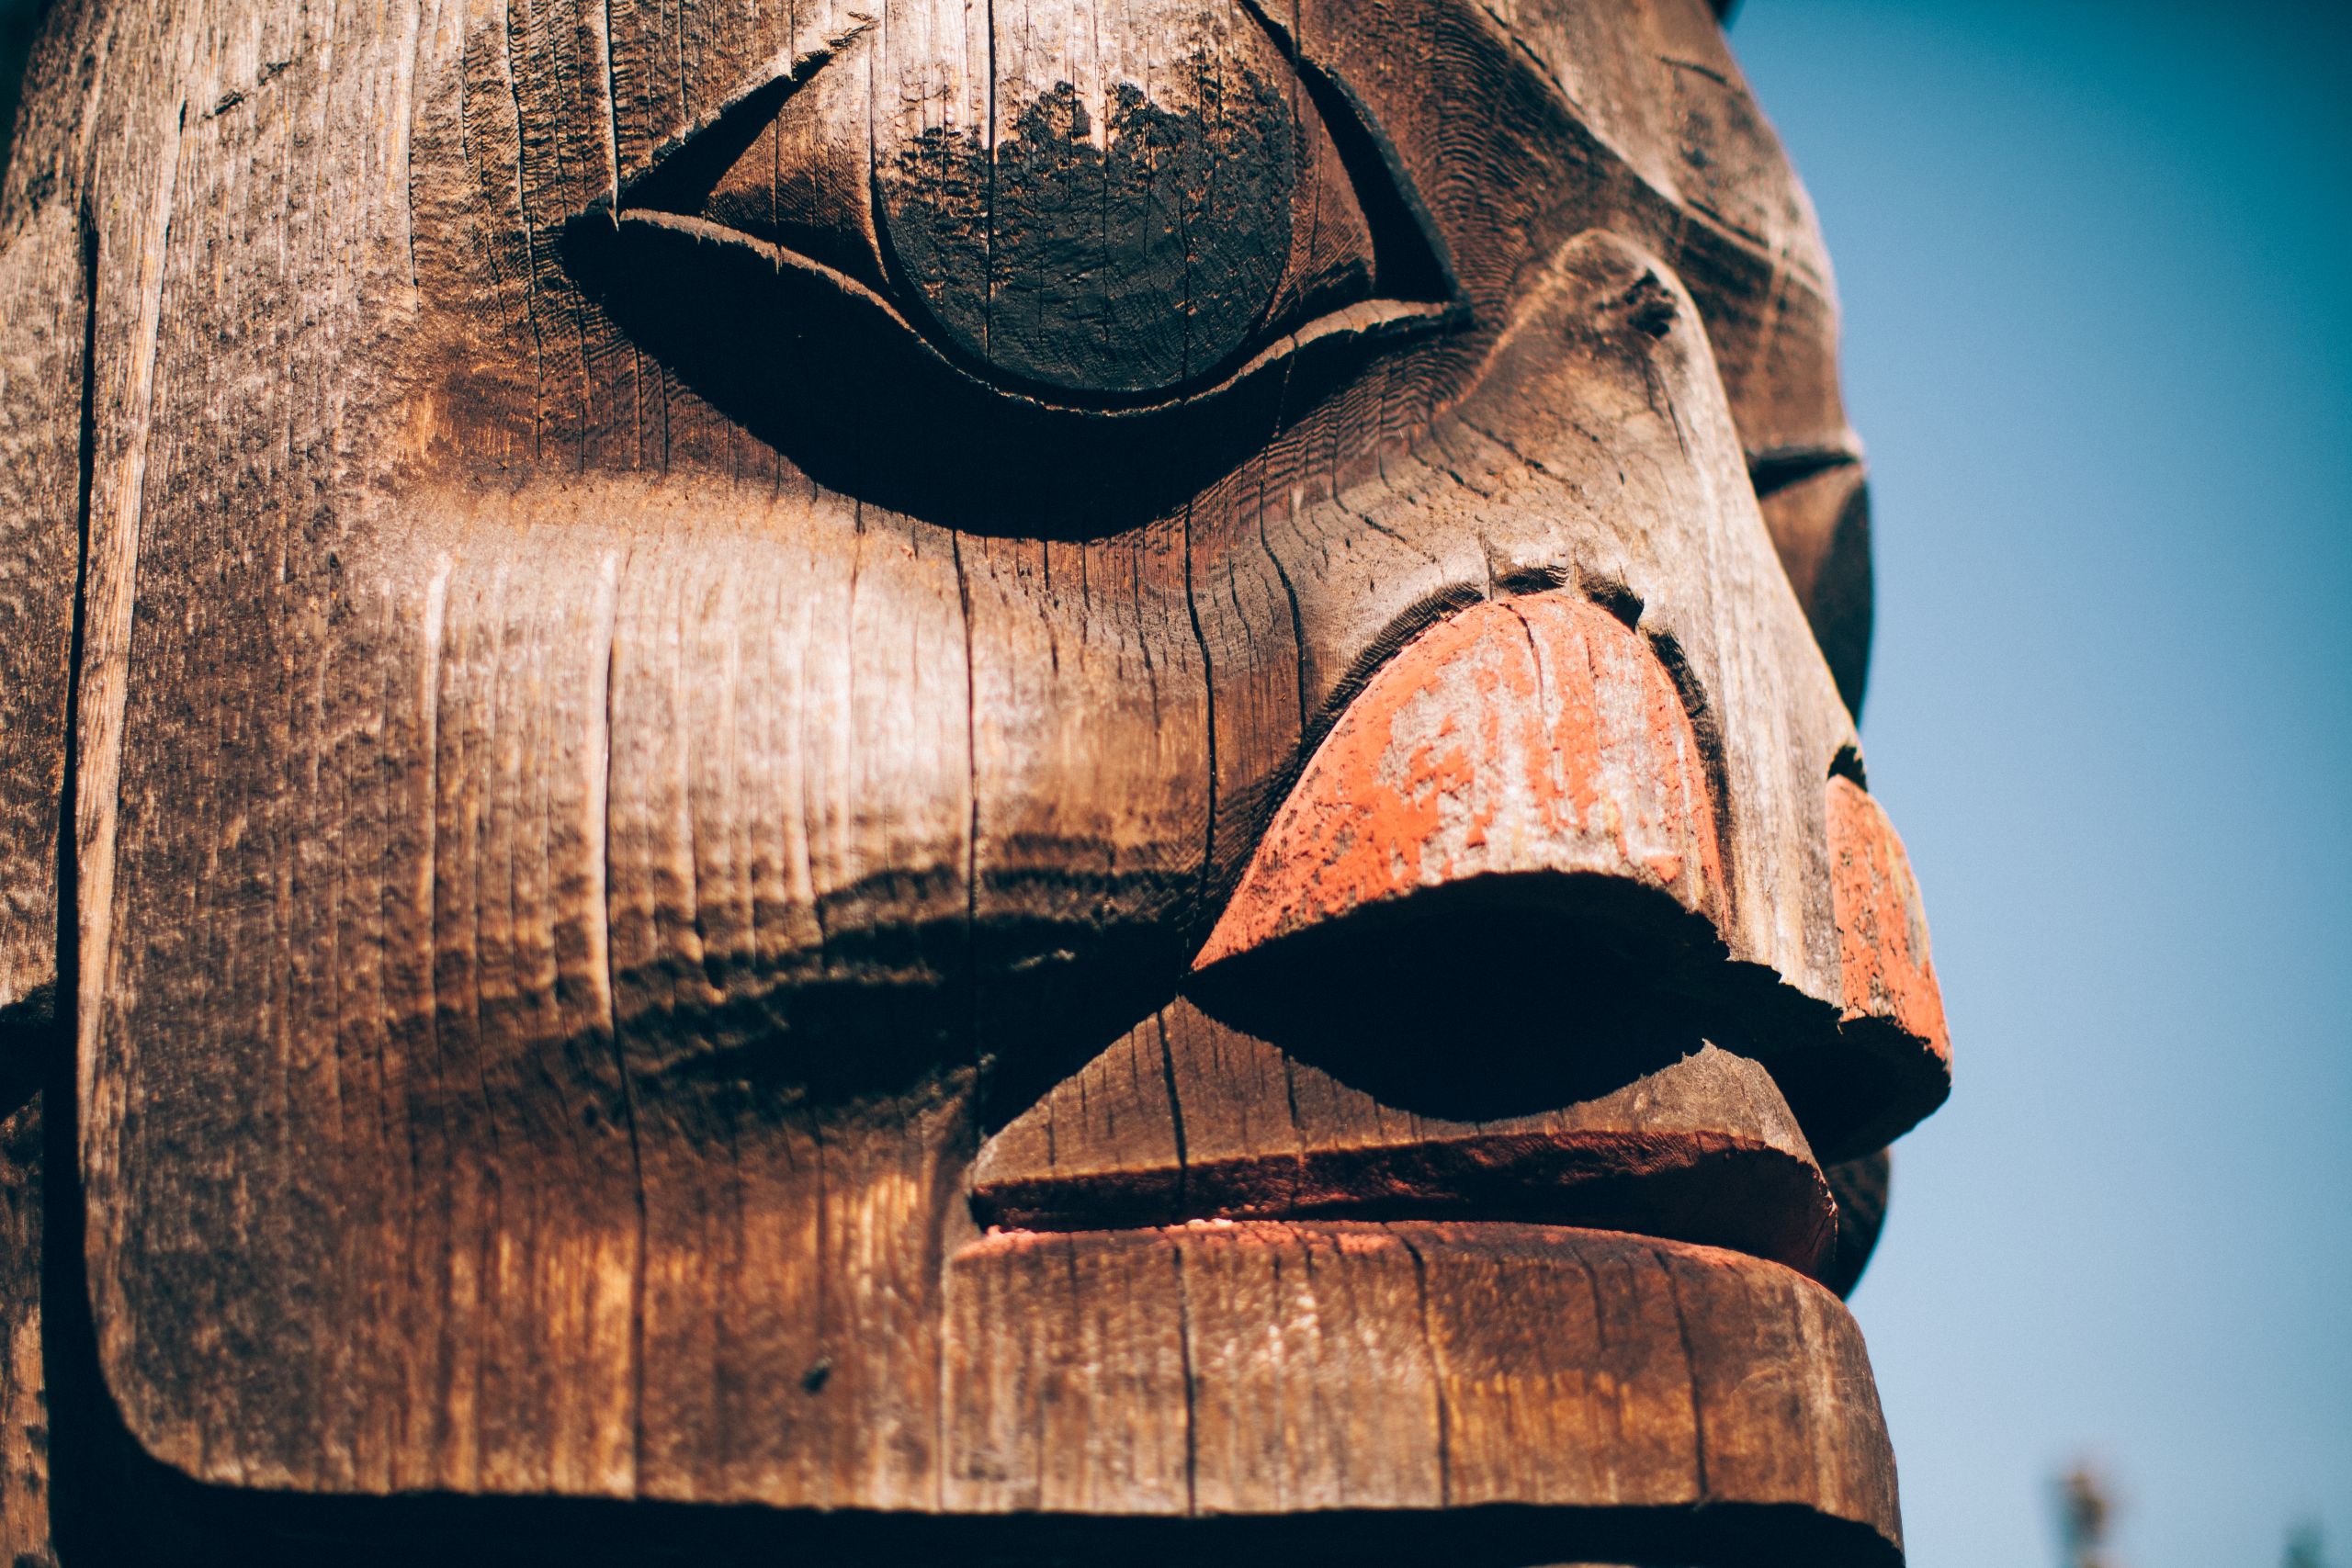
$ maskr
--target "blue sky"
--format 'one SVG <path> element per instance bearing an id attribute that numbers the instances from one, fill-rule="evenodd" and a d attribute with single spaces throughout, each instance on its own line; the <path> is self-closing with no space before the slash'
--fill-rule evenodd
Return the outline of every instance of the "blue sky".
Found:
<path id="1" fill-rule="evenodd" d="M 2352 1562 L 2352 14 L 2332 6 L 1907 0 L 1748 0 L 1731 38 L 1820 208 L 1845 301 L 1847 390 L 1873 463 L 1880 632 L 1863 732 L 1874 786 L 1905 836 L 1925 887 L 1959 1055 L 1953 1101 L 1898 1150 L 1890 1234 L 1857 1300 L 1897 1446 L 1914 1568 L 1978 1568 L 2055 1561 L 2048 1480 L 2077 1455 L 2098 1460 L 2122 1496 L 2119 1558 L 2132 1568 L 2276 1567 L 2296 1520 L 2321 1522 L 2331 1564 Z"/>

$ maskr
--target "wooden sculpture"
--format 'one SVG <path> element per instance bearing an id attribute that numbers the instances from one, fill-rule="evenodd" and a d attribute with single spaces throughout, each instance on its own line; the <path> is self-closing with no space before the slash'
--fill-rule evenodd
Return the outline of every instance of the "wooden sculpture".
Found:
<path id="1" fill-rule="evenodd" d="M 1830 276 L 1809 209 L 1702 0 L 59 0 L 38 46 L 0 205 L 0 1545 L 20 1563 L 270 1562 L 1898 1563 L 1894 1471 L 1860 1337 L 1843 1306 L 1884 1203 L 1884 1146 L 1946 1095 L 1950 1055 L 1916 887 L 1855 744 L 1871 612 L 1862 462 L 1838 398 Z"/>

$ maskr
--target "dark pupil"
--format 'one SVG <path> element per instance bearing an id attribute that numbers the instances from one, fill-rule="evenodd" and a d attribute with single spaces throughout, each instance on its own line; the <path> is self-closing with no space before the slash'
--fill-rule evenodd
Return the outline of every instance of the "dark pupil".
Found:
<path id="1" fill-rule="evenodd" d="M 1012 121 L 991 155 L 976 132 L 933 129 L 902 149 L 882 179 L 888 242 L 904 276 L 950 345 L 1009 379 L 1069 391 L 1131 395 L 1176 388 L 1236 358 L 1266 312 L 1284 272 L 1291 243 L 1295 133 L 1284 97 L 1247 68 L 1198 57 L 1180 83 L 1181 103 L 1153 102 L 1132 82 L 1113 90 L 1102 146 L 1096 146 L 1089 109 L 1068 82 L 1033 98 Z"/>

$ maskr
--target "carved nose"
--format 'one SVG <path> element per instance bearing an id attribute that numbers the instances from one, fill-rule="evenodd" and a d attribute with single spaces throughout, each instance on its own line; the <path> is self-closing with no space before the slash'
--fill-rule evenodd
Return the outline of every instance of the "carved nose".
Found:
<path id="1" fill-rule="evenodd" d="M 1427 1114 L 1475 1121 L 1527 1113 L 1605 1094 L 1696 1049 L 1709 1029 L 1686 977 L 1708 967 L 1728 897 L 1706 757 L 1672 675 L 1641 635 L 1599 606 L 1562 592 L 1481 604 L 1429 629 L 1384 665 L 1345 707 L 1275 815 L 1196 962 L 1190 992 L 1206 1010 L 1360 1087 Z"/>
<path id="2" fill-rule="evenodd" d="M 1667 661 L 1642 634 L 1595 604 L 1560 592 L 1479 604 L 1408 644 L 1345 708 L 1275 815 L 1194 964 L 1193 995 L 1271 1035 L 1304 1027 L 1424 1062 L 1421 1072 L 1451 1085 L 1507 1077 L 1548 1055 L 1609 1057 L 1644 1066 L 1711 1037 L 1768 1060 L 1826 1158 L 1865 1152 L 1909 1125 L 1948 1092 L 1951 1051 L 1916 881 L 1890 824 L 1868 793 L 1841 776 L 1826 779 L 1816 856 L 1837 931 L 1836 991 L 1812 999 L 1728 952 L 1720 934 L 1730 925 L 1721 826 L 1729 810 L 1688 703 Z M 1573 1084 L 1555 1068 L 1542 1079 L 1550 1092 Z"/>

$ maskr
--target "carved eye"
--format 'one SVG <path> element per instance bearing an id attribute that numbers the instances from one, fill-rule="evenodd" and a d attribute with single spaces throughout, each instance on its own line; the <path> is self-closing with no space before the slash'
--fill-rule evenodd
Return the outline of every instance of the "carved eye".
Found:
<path id="1" fill-rule="evenodd" d="M 844 400 L 899 419 L 933 414 L 993 450 L 1026 442 L 1023 460 L 1057 463 L 1114 462 L 1138 434 L 1110 428 L 1225 400 L 1307 351 L 1351 347 L 1446 320 L 1459 306 L 1442 249 L 1384 141 L 1340 84 L 1289 53 L 1255 13 L 1174 0 L 1055 12 L 1056 37 L 1041 38 L 1038 20 L 979 52 L 989 65 L 969 71 L 921 6 L 858 28 L 761 81 L 570 226 L 571 269 L 641 343 L 756 432 L 821 466 L 848 460 L 811 433 L 843 423 Z"/>

